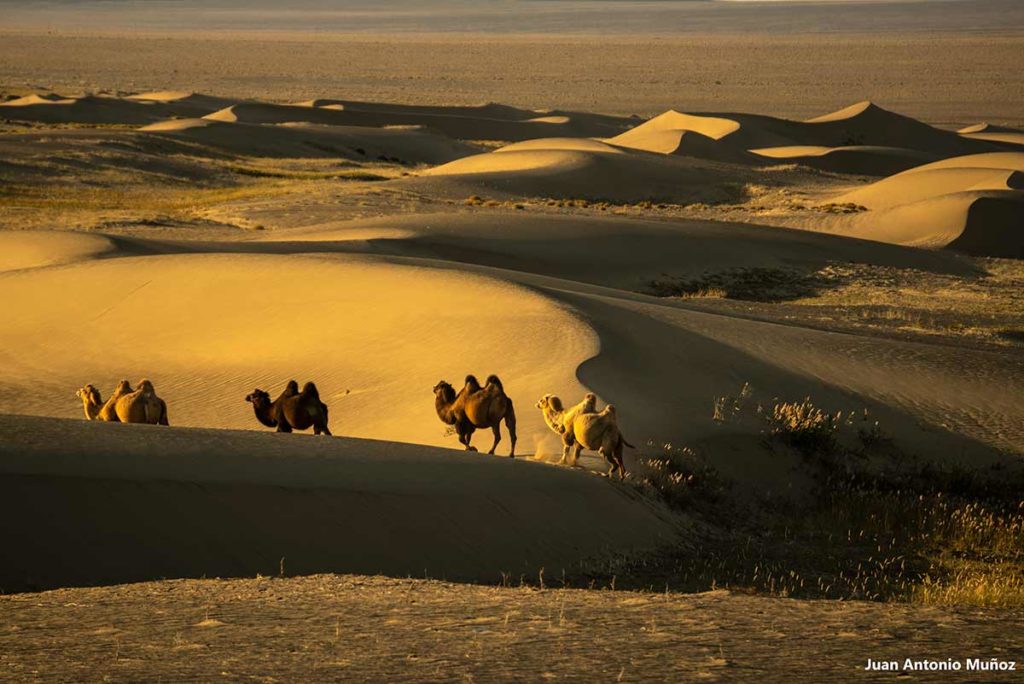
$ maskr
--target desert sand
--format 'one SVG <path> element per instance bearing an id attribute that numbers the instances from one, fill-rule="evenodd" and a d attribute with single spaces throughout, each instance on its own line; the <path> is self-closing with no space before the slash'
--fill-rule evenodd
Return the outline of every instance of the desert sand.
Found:
<path id="1" fill-rule="evenodd" d="M 837 677 L 910 636 L 941 656 L 969 629 L 977 649 L 1018 648 L 999 637 L 1019 622 L 1019 531 L 995 484 L 965 509 L 1007 539 L 987 554 L 960 547 L 942 562 L 897 537 L 906 513 L 846 511 L 833 498 L 971 496 L 977 480 L 1012 487 L 1024 453 L 1024 86 L 1016 70 L 1022 34 L 978 7 L 1018 13 L 1016 2 L 951 2 L 949 12 L 913 33 L 913 3 L 880 3 L 870 18 L 837 4 L 832 34 L 794 35 L 783 28 L 824 21 L 821 7 L 725 7 L 726 3 L 660 3 L 648 13 L 610 2 L 611 24 L 563 26 L 574 10 L 557 1 L 536 10 L 563 30 L 532 34 L 501 9 L 441 3 L 477 33 L 379 34 L 423 18 L 416 7 L 322 11 L 323 32 L 305 41 L 302 27 L 224 32 L 216 16 L 194 36 L 162 8 L 129 31 L 134 3 L 119 18 L 86 3 L 49 34 L 34 9 L 18 10 L 0 38 L 0 475 L 5 593 L 50 590 L 36 598 L 2 597 L 9 666 L 31 678 L 209 678 L 209 673 L 394 677 L 365 659 L 402 654 L 409 679 L 429 678 L 440 669 L 486 679 L 550 673 L 571 678 L 761 677 L 778 640 Z M 563 447 L 534 404 L 549 392 L 573 405 L 588 391 L 617 409 L 631 477 L 615 482 L 598 454 L 586 454 L 578 470 L 557 464 Z M 505 426 L 494 456 L 489 429 L 478 430 L 468 453 L 438 417 L 431 389 L 442 379 L 460 387 L 467 374 L 500 376 L 518 419 L 517 459 Z M 256 387 L 277 395 L 289 380 L 316 381 L 335 437 L 271 434 L 244 399 Z M 107 397 L 120 379 L 150 379 L 167 404 L 171 427 L 87 422 L 75 390 L 90 382 Z M 242 664 L 228 653 L 232 643 L 261 640 L 270 597 L 319 607 L 279 640 L 309 651 L 306 664 L 260 652 Z M 779 511 L 797 510 L 830 545 L 845 540 L 842 570 L 809 568 Z M 1003 608 L 849 605 L 724 593 L 680 595 L 721 586 L 781 596 L 893 599 Z M 786 412 L 803 401 L 826 426 L 821 454 L 792 440 Z M 58 641 L 74 658 L 49 664 L 34 630 L 59 630 L 74 603 L 84 617 Z M 974 575 L 952 562 L 979 563 L 1004 580 L 957 594 L 938 590 Z M 459 636 L 426 657 L 406 645 L 409 627 Z M 555 577 L 566 586 L 664 590 L 665 596 L 550 588 Z M 686 35 L 659 35 L 646 22 L 694 21 Z M 557 657 L 521 656 L 528 644 L 557 645 Z M 776 551 L 793 564 L 759 561 L 751 548 Z M 532 584 L 537 591 L 436 583 Z M 701 467 L 659 476 L 685 455 Z M 863 518 L 889 527 L 853 539 Z M 583 639 L 601 640 L 600 657 L 586 659 Z M 401 609 L 377 632 L 362 622 Z M 416 594 L 424 604 L 392 607 L 396 595 Z M 454 615 L 416 612 L 447 601 Z M 929 520 L 961 519 L 939 506 Z M 958 69 L 933 68 L 954 53 Z"/>
<path id="2" fill-rule="evenodd" d="M 202 680 L 232 678 L 435 681 L 440 680 L 532 680 L 536 678 L 633 682 L 690 679 L 759 682 L 781 678 L 808 682 L 825 678 L 891 681 L 893 672 L 864 672 L 868 652 L 879 659 L 904 658 L 906 642 L 913 639 L 915 658 L 944 660 L 970 653 L 1011 654 L 1021 650 L 1020 629 L 1005 630 L 1010 621 L 1020 622 L 1019 611 L 996 620 L 991 613 L 963 608 L 924 608 L 863 602 L 781 601 L 720 591 L 690 595 L 564 588 L 550 577 L 547 589 L 486 587 L 375 577 L 314 576 L 223 581 L 173 581 L 0 597 L 8 629 L 0 638 L 9 674 L 22 679 Z M 913 678 L 967 676 L 986 682 L 1013 678 L 1013 673 L 916 672 Z"/>

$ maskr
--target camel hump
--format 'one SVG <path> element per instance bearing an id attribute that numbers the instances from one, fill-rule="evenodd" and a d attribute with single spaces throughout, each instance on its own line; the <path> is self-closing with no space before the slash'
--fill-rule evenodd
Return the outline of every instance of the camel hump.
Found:
<path id="1" fill-rule="evenodd" d="M 488 376 L 486 384 L 495 386 L 504 393 L 504 388 L 502 383 L 497 375 L 491 374 L 493 375 Z"/>
<path id="2" fill-rule="evenodd" d="M 292 379 L 293 380 L 289 380 L 283 393 L 287 396 L 295 395 L 299 393 L 299 389 L 298 384 L 296 380 Z"/>
<path id="3" fill-rule="evenodd" d="M 470 374 L 465 377 L 465 386 L 469 388 L 473 391 L 481 389 L 481 385 L 475 375 Z"/>
<path id="4" fill-rule="evenodd" d="M 614 405 L 608 404 L 602 412 L 602 413 L 610 416 L 617 417 L 617 413 L 616 409 Z"/>
<path id="5" fill-rule="evenodd" d="M 147 379 L 141 379 L 138 384 L 136 390 L 138 391 L 140 390 L 144 392 L 153 392 L 154 388 L 152 382 Z"/>
<path id="6" fill-rule="evenodd" d="M 301 394 L 306 397 L 311 397 L 319 399 L 319 393 L 317 388 L 313 382 L 309 380 L 303 387 Z"/>

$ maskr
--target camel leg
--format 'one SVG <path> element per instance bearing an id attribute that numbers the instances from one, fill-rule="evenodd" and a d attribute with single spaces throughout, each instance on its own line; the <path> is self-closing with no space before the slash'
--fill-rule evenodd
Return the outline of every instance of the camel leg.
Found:
<path id="1" fill-rule="evenodd" d="M 514 458 L 517 439 L 516 426 L 516 418 L 512 400 L 508 398 L 506 412 L 504 417 L 505 423 L 509 433 L 511 445 L 510 454 L 510 458 Z M 495 433 L 498 434 L 498 428 L 495 426 Z"/>
<path id="2" fill-rule="evenodd" d="M 292 428 L 291 426 L 283 417 L 277 421 L 277 425 L 276 432 L 281 433 L 292 433 Z"/>
<path id="3" fill-rule="evenodd" d="M 492 430 L 494 437 L 494 441 L 491 448 L 488 453 L 490 455 L 494 454 L 497 446 L 501 440 L 500 425 L 501 424 L 497 423 L 492 426 Z"/>
<path id="4" fill-rule="evenodd" d="M 578 467 L 578 460 L 580 453 L 582 450 L 582 445 L 577 442 L 573 448 L 573 452 L 571 464 L 571 467 Z"/>
<path id="5" fill-rule="evenodd" d="M 607 473 L 607 477 L 611 478 L 617 467 L 617 465 L 613 454 L 608 452 L 606 448 L 602 446 L 599 451 L 602 457 L 604 457 L 609 464 L 609 469 Z"/>
<path id="6" fill-rule="evenodd" d="M 472 451 L 474 452 L 478 450 L 470 444 L 471 438 L 472 438 L 473 430 L 468 430 L 464 432 L 460 432 L 459 437 L 460 442 L 464 444 L 467 451 Z"/>
<path id="7" fill-rule="evenodd" d="M 568 459 L 569 453 L 574 443 L 573 432 L 568 431 L 563 434 L 563 454 L 558 464 L 562 465 L 566 464 Z"/>

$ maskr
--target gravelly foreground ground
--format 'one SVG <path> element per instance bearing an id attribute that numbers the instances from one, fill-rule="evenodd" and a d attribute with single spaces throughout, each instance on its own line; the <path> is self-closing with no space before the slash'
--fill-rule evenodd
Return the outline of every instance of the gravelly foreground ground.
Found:
<path id="1" fill-rule="evenodd" d="M 858 602 L 814 602 L 746 596 L 721 591 L 695 595 L 653 594 L 603 590 L 503 588 L 369 577 L 324 575 L 303 578 L 170 581 L 0 596 L 0 678 L 9 681 L 312 681 L 317 680 L 440 681 L 680 681 L 693 679 L 835 681 L 859 675 L 886 682 L 892 673 L 864 673 L 866 659 L 963 659 L 974 657 L 1020 660 L 1024 652 L 1024 614 Z M 973 681 L 1015 681 L 1020 673 L 912 673 L 914 681 L 970 675 Z"/>

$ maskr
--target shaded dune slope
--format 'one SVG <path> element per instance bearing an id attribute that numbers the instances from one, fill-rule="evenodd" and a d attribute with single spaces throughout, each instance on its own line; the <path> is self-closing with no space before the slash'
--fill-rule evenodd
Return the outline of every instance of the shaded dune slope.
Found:
<path id="1" fill-rule="evenodd" d="M 676 529 L 665 514 L 630 491 L 584 474 L 537 464 L 400 444 L 349 439 L 289 438 L 271 434 L 122 425 L 0 415 L 0 516 L 33 522 L 4 537 L 8 560 L 0 570 L 0 585 L 7 591 L 128 582 L 165 577 L 228 577 L 329 572 L 379 574 L 497 583 L 503 574 L 536 576 L 543 567 L 551 578 L 575 570 L 581 561 L 675 542 Z"/>
<path id="2" fill-rule="evenodd" d="M 446 108 L 380 107 L 360 109 L 342 104 L 328 104 L 319 106 L 242 103 L 208 114 L 206 118 L 222 121 L 239 121 L 247 123 L 276 123 L 303 122 L 334 125 L 362 126 L 415 125 L 425 126 L 454 138 L 465 140 L 521 140 L 562 135 L 575 137 L 608 135 L 619 131 L 627 124 L 625 119 L 621 125 L 612 125 L 602 118 L 590 118 L 586 115 L 571 115 L 551 116 L 535 113 L 529 118 L 503 118 L 511 108 L 485 109 L 475 112 L 458 107 L 453 113 Z"/>
<path id="3" fill-rule="evenodd" d="M 154 135 L 195 142 L 205 146 L 247 156 L 298 158 L 302 157 L 345 158 L 358 160 L 398 159 L 405 162 L 434 164 L 443 163 L 474 153 L 477 149 L 420 128 L 404 127 L 379 128 L 309 124 L 252 124 L 199 118 L 165 121 L 143 127 L 140 131 Z"/>

